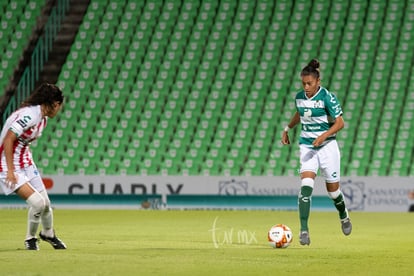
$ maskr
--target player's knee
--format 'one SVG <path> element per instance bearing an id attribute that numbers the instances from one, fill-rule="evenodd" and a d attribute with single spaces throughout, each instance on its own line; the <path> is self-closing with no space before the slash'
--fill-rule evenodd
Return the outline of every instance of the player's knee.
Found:
<path id="1" fill-rule="evenodd" d="M 341 190 L 339 188 L 335 191 L 331 192 L 328 191 L 328 194 L 331 199 L 335 199 L 339 197 L 341 194 Z"/>
<path id="2" fill-rule="evenodd" d="M 45 209 L 44 207 L 45 211 L 44 209 L 45 212 L 50 211 L 51 207 L 51 203 L 49 198 L 48 195 L 45 190 L 41 192 L 40 193 L 44 200 L 45 204 Z"/>
<path id="3" fill-rule="evenodd" d="M 313 189 L 314 187 L 314 179 L 310 178 L 303 178 L 301 181 L 301 186 L 304 187 L 302 186 L 307 186 Z"/>
<path id="4" fill-rule="evenodd" d="M 31 195 L 30 195 L 26 201 L 28 204 L 32 209 L 34 214 L 39 214 L 39 215 L 43 212 L 46 207 L 46 204 L 44 198 L 38 193 L 36 192 Z"/>
<path id="5" fill-rule="evenodd" d="M 305 201 L 309 201 L 313 191 L 314 184 L 314 180 L 311 178 L 303 178 L 301 182 L 301 188 L 299 196 L 300 199 Z"/>

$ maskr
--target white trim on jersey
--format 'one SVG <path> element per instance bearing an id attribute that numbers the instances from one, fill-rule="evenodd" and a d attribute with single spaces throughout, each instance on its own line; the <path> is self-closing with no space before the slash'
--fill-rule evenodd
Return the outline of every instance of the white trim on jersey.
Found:
<path id="1" fill-rule="evenodd" d="M 316 101 L 309 99 L 296 99 L 297 107 L 310 108 L 325 108 L 325 104 L 324 101 L 320 100 Z"/>

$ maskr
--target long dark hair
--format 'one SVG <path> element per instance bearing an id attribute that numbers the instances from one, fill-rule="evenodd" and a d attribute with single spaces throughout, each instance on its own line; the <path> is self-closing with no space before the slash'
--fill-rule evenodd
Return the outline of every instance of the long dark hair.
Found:
<path id="1" fill-rule="evenodd" d="M 321 78 L 320 77 L 320 73 L 319 69 L 320 65 L 319 61 L 317 59 L 313 59 L 302 69 L 301 73 L 301 77 L 311 75 L 317 79 Z"/>
<path id="2" fill-rule="evenodd" d="M 52 108 L 53 104 L 57 102 L 62 105 L 64 98 L 64 97 L 62 92 L 59 87 L 55 86 L 57 85 L 46 83 L 42 83 L 21 105 L 21 107 L 40 105 L 44 105 L 49 108 Z"/>

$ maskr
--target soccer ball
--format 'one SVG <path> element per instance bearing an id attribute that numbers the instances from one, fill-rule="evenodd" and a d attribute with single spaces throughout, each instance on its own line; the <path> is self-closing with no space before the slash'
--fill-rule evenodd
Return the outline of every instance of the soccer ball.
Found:
<path id="1" fill-rule="evenodd" d="M 285 248 L 287 247 L 291 244 L 293 237 L 291 229 L 286 225 L 282 224 L 278 224 L 273 226 L 272 226 L 268 232 L 268 241 L 270 245 L 274 248 Z"/>

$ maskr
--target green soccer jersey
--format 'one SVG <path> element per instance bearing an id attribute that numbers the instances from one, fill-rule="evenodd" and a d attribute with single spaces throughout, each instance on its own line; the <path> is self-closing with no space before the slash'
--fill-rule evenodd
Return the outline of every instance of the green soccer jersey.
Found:
<path id="1" fill-rule="evenodd" d="M 312 143 L 315 139 L 332 126 L 336 118 L 342 115 L 342 109 L 338 100 L 334 94 L 330 93 L 327 89 L 320 87 L 317 93 L 312 98 L 308 98 L 303 90 L 297 93 L 296 98 L 296 107 L 300 116 L 301 126 L 302 127 L 299 142 L 299 144 L 303 144 L 312 147 Z M 332 135 L 326 139 L 326 140 L 322 146 L 330 140 L 335 139 L 336 135 Z"/>

